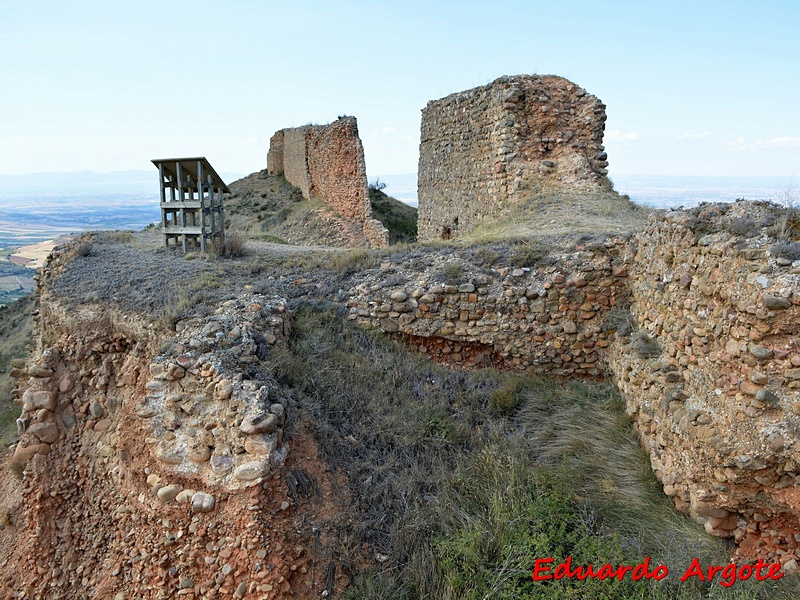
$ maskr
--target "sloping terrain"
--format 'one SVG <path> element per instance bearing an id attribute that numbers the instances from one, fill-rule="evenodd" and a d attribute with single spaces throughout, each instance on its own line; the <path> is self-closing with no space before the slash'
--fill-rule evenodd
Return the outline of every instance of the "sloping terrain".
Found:
<path id="1" fill-rule="evenodd" d="M 2 489 L 7 493 L 0 560 L 6 591 L 29 598 L 311 597 L 378 598 L 795 598 L 797 579 L 743 582 L 730 589 L 694 577 L 683 583 L 679 577 L 695 557 L 705 565 L 725 565 L 729 548 L 673 509 L 652 472 L 619 396 L 607 383 L 588 381 L 571 382 L 491 369 L 465 371 L 437 366 L 425 356 L 432 348 L 399 332 L 391 338 L 351 326 L 362 309 L 401 318 L 412 299 L 421 305 L 445 304 L 435 296 L 484 294 L 509 321 L 541 296 L 528 295 L 522 278 L 557 277 L 563 251 L 532 239 L 467 246 L 406 246 L 381 250 L 305 248 L 248 240 L 240 257 L 200 256 L 163 248 L 157 233 L 89 235 L 58 251 L 41 278 L 42 313 L 34 349 L 18 375 L 27 429 L 11 460 L 23 484 L 6 471 Z M 530 576 L 536 559 L 571 557 L 577 563 L 635 564 L 647 557 L 670 566 L 670 576 L 662 582 L 564 580 L 534 586 Z M 565 295 L 564 311 L 580 311 L 566 295 L 589 286 L 575 279 Z M 551 301 L 558 311 L 568 283 L 559 279 Z M 605 247 L 595 235 L 570 257 L 596 245 L 598 262 Z M 466 329 L 475 307 L 450 312 Z M 264 396 L 269 413 L 252 415 L 252 398 Z M 470 345 L 450 342 L 447 353 L 469 356 Z M 542 343 L 553 341 L 553 331 L 541 326 Z M 623 276 L 620 266 L 608 261 L 605 270 Z"/>
<path id="2" fill-rule="evenodd" d="M 330 207 L 317 200 L 306 201 L 299 189 L 288 183 L 282 175 L 268 175 L 265 170 L 231 183 L 230 188 L 232 193 L 226 200 L 226 229 L 252 239 L 299 245 L 320 245 L 334 247 L 368 247 L 369 243 L 361 230 L 362 225 L 340 215 Z M 416 210 L 379 192 L 373 203 L 374 217 L 381 221 L 390 231 L 392 243 L 413 241 L 416 235 L 415 224 Z"/>
<path id="3" fill-rule="evenodd" d="M 19 413 L 19 409 L 12 401 L 12 391 L 15 383 L 9 374 L 14 367 L 12 363 L 15 359 L 23 361 L 27 354 L 27 346 L 34 333 L 33 313 L 35 309 L 35 299 L 34 295 L 28 295 L 0 309 L 0 440 L 4 446 L 14 440 L 17 434 L 15 421 Z"/>

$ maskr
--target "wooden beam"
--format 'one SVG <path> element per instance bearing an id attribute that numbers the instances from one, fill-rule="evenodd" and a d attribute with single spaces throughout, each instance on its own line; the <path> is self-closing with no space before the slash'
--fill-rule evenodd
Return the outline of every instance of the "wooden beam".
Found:
<path id="1" fill-rule="evenodd" d="M 199 216 L 201 233 L 200 240 L 201 251 L 206 252 L 205 211 L 205 196 L 203 188 L 203 162 L 199 159 L 196 163 L 197 175 L 197 186 L 198 200 L 200 204 L 200 210 L 193 213 L 195 216 Z M 197 223 L 192 222 L 196 227 Z"/>
<path id="2" fill-rule="evenodd" d="M 224 243 L 225 236 L 224 217 L 223 192 L 222 188 L 218 188 L 219 202 L 219 210 L 220 230 L 221 242 Z"/>

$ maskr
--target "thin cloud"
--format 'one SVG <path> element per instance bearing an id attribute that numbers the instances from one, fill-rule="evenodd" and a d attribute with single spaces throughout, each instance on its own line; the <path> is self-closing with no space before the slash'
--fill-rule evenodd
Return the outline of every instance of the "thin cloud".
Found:
<path id="1" fill-rule="evenodd" d="M 634 141 L 639 139 L 638 133 L 634 132 L 625 133 L 621 131 L 615 130 L 610 130 L 605 132 L 604 137 L 605 141 L 616 142 L 621 142 Z"/>
<path id="2" fill-rule="evenodd" d="M 749 142 L 744 138 L 738 138 L 729 142 L 721 144 L 733 152 L 758 152 L 777 149 L 779 150 L 800 149 L 800 137 L 781 136 L 767 140 L 756 140 Z"/>
<path id="3" fill-rule="evenodd" d="M 680 140 L 691 139 L 704 139 L 708 138 L 711 134 L 708 130 L 700 133 L 687 133 L 681 134 L 676 136 L 676 139 Z"/>

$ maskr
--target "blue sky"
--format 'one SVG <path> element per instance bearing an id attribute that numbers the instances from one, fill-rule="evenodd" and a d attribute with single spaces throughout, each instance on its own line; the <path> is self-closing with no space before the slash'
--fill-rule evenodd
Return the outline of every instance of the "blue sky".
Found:
<path id="1" fill-rule="evenodd" d="M 370 175 L 416 172 L 420 111 L 429 100 L 490 82 L 498 76 L 525 73 L 558 74 L 575 82 L 607 103 L 606 145 L 612 173 L 663 175 L 730 175 L 800 177 L 800 1 L 552 1 L 367 2 L 175 1 L 4 0 L 0 28 L 0 76 L 3 98 L 0 108 L 0 175 L 49 171 L 150 169 L 150 158 L 204 154 L 218 170 L 247 173 L 265 168 L 269 136 L 282 127 L 328 122 L 343 114 L 357 116 Z"/>

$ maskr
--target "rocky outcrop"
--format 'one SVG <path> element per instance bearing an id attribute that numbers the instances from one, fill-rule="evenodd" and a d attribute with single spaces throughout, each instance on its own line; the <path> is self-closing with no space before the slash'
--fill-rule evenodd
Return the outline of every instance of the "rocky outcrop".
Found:
<path id="1" fill-rule="evenodd" d="M 287 401 L 259 368 L 263 360 L 286 341 L 292 321 L 282 299 L 246 293 L 223 303 L 212 315 L 179 321 L 176 332 L 166 333 L 141 315 L 122 312 L 108 304 L 74 304 L 52 293 L 50 281 L 75 254 L 70 248 L 56 251 L 40 276 L 39 335 L 27 363 L 17 362 L 14 373 L 23 410 L 18 424 L 21 436 L 11 459 L 13 469 L 23 472 L 24 523 L 13 552 L 0 557 L 4 590 L 22 598 L 123 598 L 220 597 L 249 598 L 286 597 L 294 586 L 313 588 L 308 534 L 299 534 L 316 519 L 302 508 L 304 500 L 281 485 L 284 477 L 304 478 L 306 473 L 281 467 L 288 457 L 283 431 L 291 415 Z M 307 437 L 296 436 L 293 444 L 303 446 L 304 469 L 314 469 L 314 447 Z M 330 494 L 330 483 L 319 469 L 315 480 Z"/>
<path id="2" fill-rule="evenodd" d="M 569 80 L 555 76 L 521 76 L 501 77 L 487 85 L 429 102 L 422 114 L 418 183 L 420 240 L 450 239 L 469 231 L 485 220 L 501 216 L 530 194 L 532 189 L 543 186 L 572 187 L 596 187 L 604 184 L 608 163 L 602 143 L 605 119 L 605 104 Z"/>
<path id="3" fill-rule="evenodd" d="M 310 125 L 280 130 L 271 137 L 267 161 L 269 174 L 283 173 L 287 181 L 299 188 L 306 199 L 317 197 L 343 217 L 354 220 L 360 224 L 370 247 L 382 247 L 388 245 L 388 232 L 379 221 L 373 218 L 369 197 L 363 148 L 359 136 L 355 117 L 340 117 L 337 121 L 324 126 Z"/>

